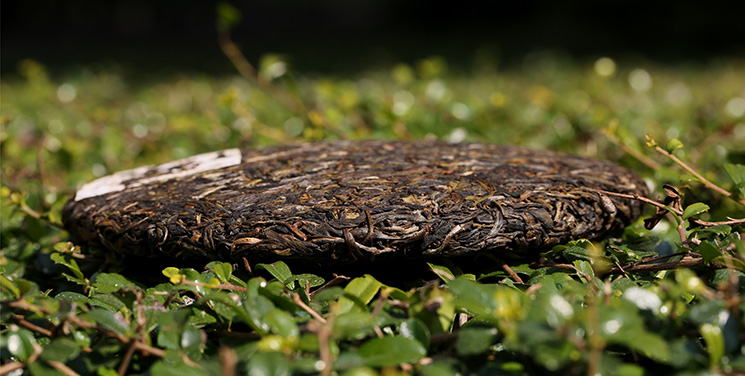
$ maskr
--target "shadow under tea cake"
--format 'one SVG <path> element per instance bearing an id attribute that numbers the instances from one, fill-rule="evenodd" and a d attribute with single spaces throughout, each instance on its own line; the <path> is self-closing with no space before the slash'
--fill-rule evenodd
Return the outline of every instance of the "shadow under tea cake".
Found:
<path id="1" fill-rule="evenodd" d="M 594 190 L 647 195 L 645 184 L 636 174 L 610 162 L 552 152 L 489 144 L 418 141 L 333 141 L 214 152 L 155 166 L 149 166 L 116 173 L 84 185 L 63 209 L 63 223 L 74 238 L 86 244 L 132 255 L 234 261 L 306 260 L 315 264 L 346 264 L 369 260 L 461 256 L 483 252 L 524 254 L 579 238 L 597 239 L 636 220 L 643 210 L 642 202 L 600 194 Z"/>

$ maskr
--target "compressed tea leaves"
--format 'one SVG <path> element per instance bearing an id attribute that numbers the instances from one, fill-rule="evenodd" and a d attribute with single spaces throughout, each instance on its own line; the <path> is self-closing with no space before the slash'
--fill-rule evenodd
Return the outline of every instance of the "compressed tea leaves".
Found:
<path id="1" fill-rule="evenodd" d="M 642 213 L 641 202 L 600 194 L 594 190 L 647 195 L 643 181 L 631 171 L 609 162 L 551 152 L 488 144 L 417 141 L 335 141 L 213 152 L 157 166 L 143 167 L 110 175 L 84 185 L 62 210 L 65 227 L 78 241 L 126 254 L 241 261 L 301 260 L 318 264 L 347 263 L 384 258 L 418 258 L 432 256 L 460 256 L 482 251 L 523 253 L 580 238 L 594 239 L 631 223 Z"/>

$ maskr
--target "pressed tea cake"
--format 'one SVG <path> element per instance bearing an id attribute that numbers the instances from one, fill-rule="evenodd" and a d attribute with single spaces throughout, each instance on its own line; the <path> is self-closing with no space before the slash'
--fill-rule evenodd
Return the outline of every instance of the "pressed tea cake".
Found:
<path id="1" fill-rule="evenodd" d="M 524 253 L 580 238 L 594 239 L 626 226 L 640 215 L 643 205 L 638 201 L 602 195 L 592 189 L 646 195 L 645 184 L 636 174 L 610 162 L 552 152 L 489 144 L 418 141 L 335 141 L 213 152 L 157 166 L 143 167 L 106 176 L 83 186 L 63 209 L 64 224 L 76 240 L 126 254 L 238 261 L 306 260 L 316 264 L 347 263 L 384 258 L 418 258 L 432 256 L 461 256 L 482 251 Z"/>

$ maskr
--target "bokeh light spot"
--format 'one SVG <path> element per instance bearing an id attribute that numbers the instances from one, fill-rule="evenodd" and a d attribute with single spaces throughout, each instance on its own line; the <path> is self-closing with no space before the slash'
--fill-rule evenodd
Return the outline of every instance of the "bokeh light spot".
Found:
<path id="1" fill-rule="evenodd" d="M 285 122 L 284 125 L 285 130 L 290 137 L 296 137 L 301 135 L 305 127 L 304 122 L 300 118 L 296 117 L 292 117 Z"/>
<path id="2" fill-rule="evenodd" d="M 613 75 L 616 71 L 616 65 L 615 61 L 610 58 L 606 57 L 602 57 L 595 62 L 594 67 L 595 72 L 599 75 L 603 77 L 609 77 Z"/>
<path id="3" fill-rule="evenodd" d="M 74 86 L 70 84 L 66 83 L 59 86 L 57 92 L 57 96 L 60 101 L 64 103 L 68 103 L 74 100 L 77 96 L 77 92 Z"/>
<path id="4" fill-rule="evenodd" d="M 677 107 L 681 107 L 686 105 L 690 102 L 692 95 L 690 90 L 687 85 L 681 82 L 677 82 L 669 87 L 665 96 L 666 101 L 670 104 Z"/>
<path id="5" fill-rule="evenodd" d="M 451 109 L 451 112 L 454 117 L 460 120 L 465 120 L 471 117 L 472 113 L 471 109 L 465 104 L 463 103 L 458 102 L 453 105 Z"/>
<path id="6" fill-rule="evenodd" d="M 147 136 L 148 134 L 148 127 L 140 123 L 134 125 L 132 131 L 133 135 L 137 138 L 143 138 Z"/>
<path id="7" fill-rule="evenodd" d="M 633 90 L 640 92 L 645 92 L 650 90 L 652 86 L 652 78 L 646 70 L 640 69 L 634 69 L 629 75 L 628 81 Z"/>
<path id="8" fill-rule="evenodd" d="M 459 127 L 453 130 L 447 138 L 448 141 L 452 143 L 458 143 L 462 142 L 466 139 L 467 135 L 467 133 L 466 129 Z"/>
<path id="9" fill-rule="evenodd" d="M 745 98 L 739 97 L 734 97 L 728 101 L 725 108 L 727 113 L 733 117 L 740 117 L 745 115 Z"/>

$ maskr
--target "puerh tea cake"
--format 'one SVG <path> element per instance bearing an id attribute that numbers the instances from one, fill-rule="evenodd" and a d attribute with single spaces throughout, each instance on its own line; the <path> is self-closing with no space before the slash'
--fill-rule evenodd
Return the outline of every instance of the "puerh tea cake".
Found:
<path id="1" fill-rule="evenodd" d="M 237 261 L 306 260 L 321 264 L 346 263 L 385 258 L 418 258 L 434 256 L 461 256 L 483 251 L 524 253 L 580 238 L 594 239 L 632 223 L 642 212 L 641 202 L 600 194 L 595 190 L 644 195 L 648 194 L 642 180 L 632 172 L 610 162 L 552 152 L 489 144 L 416 141 L 334 141 L 238 150 L 234 149 L 204 154 L 157 166 L 143 167 L 106 176 L 83 186 L 63 209 L 63 220 L 71 235 L 80 242 L 126 254 Z"/>

